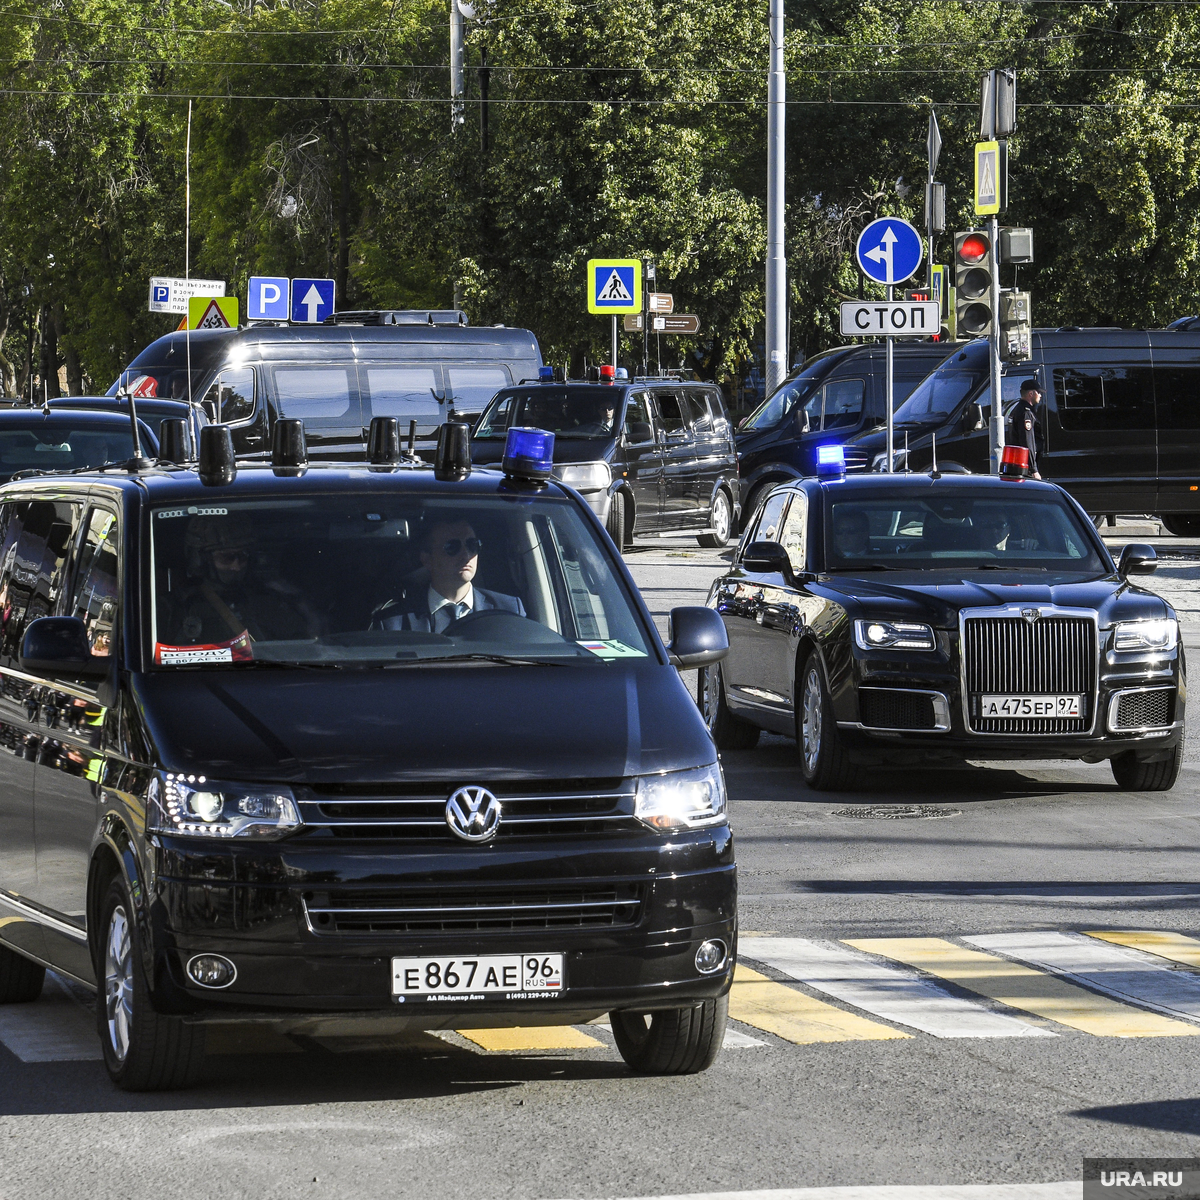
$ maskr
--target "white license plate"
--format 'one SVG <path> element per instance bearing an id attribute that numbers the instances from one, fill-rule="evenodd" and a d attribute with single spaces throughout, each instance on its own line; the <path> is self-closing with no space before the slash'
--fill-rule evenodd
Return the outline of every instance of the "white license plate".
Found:
<path id="1" fill-rule="evenodd" d="M 980 695 L 979 700 L 979 717 L 985 718 L 1025 717 L 1030 718 L 1078 718 L 1082 716 L 1083 695 Z"/>
<path id="2" fill-rule="evenodd" d="M 533 998 L 560 994 L 565 990 L 563 954 L 531 954 L 453 957 L 392 958 L 393 996 L 455 999 L 478 998 L 501 995 L 509 999 Z"/>

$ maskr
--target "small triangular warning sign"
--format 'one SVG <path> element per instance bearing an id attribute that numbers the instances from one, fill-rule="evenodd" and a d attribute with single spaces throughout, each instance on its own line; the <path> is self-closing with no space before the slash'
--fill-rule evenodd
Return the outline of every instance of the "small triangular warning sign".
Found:
<path id="1" fill-rule="evenodd" d="M 195 329 L 228 329 L 232 327 L 214 297 L 208 306 L 200 320 L 196 325 Z"/>
<path id="2" fill-rule="evenodd" d="M 633 300 L 632 295 L 621 278 L 618 270 L 614 268 L 607 282 L 600 291 L 598 297 L 598 303 L 613 303 L 632 304 Z"/>

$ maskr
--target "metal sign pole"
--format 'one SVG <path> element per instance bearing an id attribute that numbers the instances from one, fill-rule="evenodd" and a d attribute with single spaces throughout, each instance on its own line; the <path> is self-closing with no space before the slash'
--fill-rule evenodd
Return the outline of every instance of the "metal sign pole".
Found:
<path id="1" fill-rule="evenodd" d="M 990 380 L 992 406 L 989 435 L 991 455 L 991 471 L 998 476 L 1005 443 L 1004 417 L 1002 405 L 999 312 L 1000 297 L 998 239 L 998 218 L 994 214 L 988 221 L 991 263 L 991 283 L 990 294 L 992 322 L 989 338 Z"/>
<path id="2" fill-rule="evenodd" d="M 617 365 L 618 351 L 618 319 L 615 313 L 612 317 L 612 364 L 615 370 Z"/>
<path id="3" fill-rule="evenodd" d="M 886 342 L 886 450 L 887 473 L 894 472 L 894 455 L 893 451 L 894 437 L 893 397 L 894 387 L 894 338 L 888 335 Z M 887 288 L 887 299 L 890 303 L 893 299 L 893 286 L 889 284 Z"/>
<path id="4" fill-rule="evenodd" d="M 784 66 L 784 0 L 769 0 L 769 22 L 767 235 L 765 348 L 766 354 L 765 391 L 768 396 L 781 384 L 787 373 L 786 353 L 787 345 L 786 317 L 787 313 L 785 240 L 785 144 L 786 82 Z"/>

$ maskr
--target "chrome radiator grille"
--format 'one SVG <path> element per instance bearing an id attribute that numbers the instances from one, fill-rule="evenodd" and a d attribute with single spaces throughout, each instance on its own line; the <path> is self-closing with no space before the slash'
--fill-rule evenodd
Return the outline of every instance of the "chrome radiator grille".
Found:
<path id="1" fill-rule="evenodd" d="M 867 451 L 857 447 L 845 446 L 844 451 L 846 469 L 847 473 L 857 473 L 867 471 L 869 465 Z"/>
<path id="2" fill-rule="evenodd" d="M 966 617 L 963 623 L 963 668 L 970 729 L 974 732 L 1004 734 L 1052 734 L 1085 733 L 1092 727 L 1097 659 L 1096 624 L 1088 618 L 1047 615 L 1031 622 L 1019 615 Z M 979 696 L 984 694 L 1013 696 L 1084 695 L 1083 715 L 1079 718 L 979 718 Z"/>

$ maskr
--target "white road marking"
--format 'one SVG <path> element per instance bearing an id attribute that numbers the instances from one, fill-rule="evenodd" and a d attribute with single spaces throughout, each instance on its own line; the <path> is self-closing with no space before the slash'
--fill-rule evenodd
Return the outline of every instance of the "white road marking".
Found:
<path id="1" fill-rule="evenodd" d="M 1074 933 L 1040 931 L 1029 933 L 980 935 L 961 939 L 966 943 L 987 951 L 1001 954 L 1062 976 L 1118 999 L 1176 1017 L 1200 1021 L 1200 976 L 1186 968 L 1155 961 L 1153 956 Z"/>
<path id="2" fill-rule="evenodd" d="M 33 1002 L 0 1006 L 0 1042 L 24 1063 L 101 1060 L 102 1054 L 94 1017 L 51 972 L 47 972 L 41 999 Z"/>
<path id="3" fill-rule="evenodd" d="M 871 1185 L 776 1189 L 663 1196 L 638 1200 L 1081 1200 L 1083 1184 L 1079 1180 L 1053 1183 L 1031 1184 L 940 1185 Z"/>
<path id="4" fill-rule="evenodd" d="M 1028 1037 L 1057 1036 L 1052 1032 L 1021 1020 L 993 1011 L 984 1005 L 955 995 L 911 969 L 886 964 L 848 948 L 801 938 L 740 938 L 739 956 L 762 962 L 807 985 L 875 1015 L 941 1038 Z"/>

